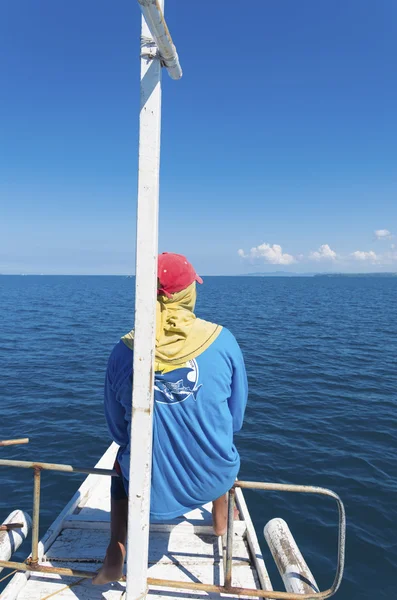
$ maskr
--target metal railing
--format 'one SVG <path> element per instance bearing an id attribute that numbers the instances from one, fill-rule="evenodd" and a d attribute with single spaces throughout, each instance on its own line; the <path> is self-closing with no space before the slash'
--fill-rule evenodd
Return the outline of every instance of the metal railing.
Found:
<path id="1" fill-rule="evenodd" d="M 23 563 L 19 563 L 11 561 L 4 561 L 0 560 L 0 567 L 15 569 L 26 571 L 39 571 L 55 573 L 74 576 L 78 572 L 71 569 L 59 569 L 52 567 L 47 567 L 38 563 L 39 526 L 40 498 L 41 480 L 41 473 L 43 470 L 63 472 L 101 475 L 110 476 L 119 476 L 115 470 L 96 468 L 74 467 L 70 465 L 27 461 L 0 459 L 0 466 L 33 469 L 33 503 L 31 556 Z M 0 446 L 9 446 L 24 443 L 28 443 L 28 438 L 0 441 Z M 92 577 L 92 573 L 86 576 Z M 83 575 L 77 575 L 82 577 Z"/>
<path id="2" fill-rule="evenodd" d="M 321 487 L 272 483 L 241 481 L 236 481 L 229 494 L 227 525 L 226 552 L 224 580 L 224 585 L 219 585 L 152 578 L 147 579 L 147 586 L 164 587 L 187 590 L 240 595 L 267 599 L 290 600 L 320 600 L 331 597 L 339 588 L 343 575 L 345 552 L 346 520 L 344 506 L 338 495 L 332 491 Z M 303 594 L 237 587 L 233 587 L 232 580 L 235 492 L 236 488 L 270 491 L 296 493 L 317 494 L 333 498 L 337 503 L 339 515 L 338 549 L 337 566 L 335 577 L 332 585 L 329 589 L 315 593 Z M 39 564 L 38 546 L 39 540 L 39 519 L 41 474 L 43 470 L 111 476 L 118 476 L 117 471 L 107 469 L 75 467 L 70 465 L 0 459 L 0 466 L 33 469 L 34 482 L 32 532 L 32 547 L 31 556 L 24 562 L 0 561 L 0 567 L 25 571 L 57 574 L 68 577 L 92 578 L 95 572 L 48 566 Z M 18 443 L 27 443 L 19 440 L 9 440 L 5 442 L 0 442 L 0 446 L 12 445 Z"/>

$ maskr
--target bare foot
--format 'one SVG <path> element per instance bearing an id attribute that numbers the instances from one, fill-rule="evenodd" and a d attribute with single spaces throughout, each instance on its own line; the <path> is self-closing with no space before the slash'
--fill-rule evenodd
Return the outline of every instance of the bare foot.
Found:
<path id="1" fill-rule="evenodd" d="M 109 546 L 102 566 L 92 581 L 93 585 L 101 585 L 120 580 L 123 574 L 123 569 L 126 552 L 124 546 L 119 543 L 109 545 Z"/>

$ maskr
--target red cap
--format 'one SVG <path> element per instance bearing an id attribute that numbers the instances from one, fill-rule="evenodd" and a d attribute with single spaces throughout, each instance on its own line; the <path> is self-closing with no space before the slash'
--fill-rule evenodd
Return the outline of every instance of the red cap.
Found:
<path id="1" fill-rule="evenodd" d="M 202 278 L 198 276 L 194 268 L 183 255 L 171 253 L 163 253 L 158 256 L 158 294 L 163 294 L 170 298 L 172 294 L 179 292 L 185 289 L 195 281 L 201 284 L 203 283 Z"/>

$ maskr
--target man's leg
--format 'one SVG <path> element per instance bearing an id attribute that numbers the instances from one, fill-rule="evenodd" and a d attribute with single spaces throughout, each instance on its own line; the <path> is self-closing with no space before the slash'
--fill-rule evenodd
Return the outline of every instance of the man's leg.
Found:
<path id="1" fill-rule="evenodd" d="M 228 493 L 213 501 L 212 518 L 213 516 L 213 527 L 215 535 L 219 536 L 223 536 L 227 531 L 228 500 Z M 234 519 L 237 520 L 239 519 L 239 512 L 236 506 L 234 508 Z"/>
<path id="2" fill-rule="evenodd" d="M 95 585 L 100 585 L 121 579 L 123 571 L 123 567 L 126 554 L 127 523 L 128 513 L 128 498 L 125 498 L 117 500 L 112 497 L 111 504 L 111 538 L 102 567 L 98 573 L 93 579 L 92 583 Z"/>
<path id="3" fill-rule="evenodd" d="M 220 536 L 225 534 L 227 530 L 227 523 L 228 501 L 228 496 L 229 495 L 225 494 L 217 499 L 213 501 L 212 515 L 213 521 L 213 527 L 215 535 Z"/>
<path id="4" fill-rule="evenodd" d="M 126 552 L 128 509 L 128 498 L 125 489 L 119 465 L 116 460 L 114 467 L 119 473 L 120 477 L 112 477 L 111 490 L 111 538 L 102 567 L 92 581 L 93 585 L 100 585 L 119 580 L 122 576 L 124 563 Z"/>

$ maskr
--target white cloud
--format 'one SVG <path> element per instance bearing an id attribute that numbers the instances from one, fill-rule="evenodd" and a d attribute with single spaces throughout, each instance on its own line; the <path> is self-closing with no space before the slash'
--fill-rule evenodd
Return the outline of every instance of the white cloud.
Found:
<path id="1" fill-rule="evenodd" d="M 331 249 L 329 245 L 328 244 L 324 244 L 320 246 L 320 248 L 316 251 L 310 252 L 309 257 L 310 260 L 322 261 L 323 260 L 331 260 L 333 261 L 337 259 L 337 253 Z"/>
<path id="2" fill-rule="evenodd" d="M 328 263 L 330 265 L 342 267 L 353 267 L 354 263 L 361 263 L 363 268 L 371 268 L 370 264 L 380 268 L 389 266 L 395 268 L 397 261 L 397 244 L 393 243 L 387 244 L 388 249 L 378 253 L 372 250 L 367 251 L 357 250 L 348 254 L 342 254 L 338 253 L 327 244 L 321 245 L 318 249 L 307 254 L 297 253 L 293 255 L 283 252 L 283 248 L 277 244 L 273 244 L 263 243 L 245 252 L 242 248 L 237 251 L 239 257 L 248 260 L 252 263 L 262 262 L 274 265 L 282 265 L 303 264 L 309 261 L 321 263 Z M 380 239 L 392 238 L 396 237 L 391 234 L 389 230 L 380 230 L 376 232 Z"/>
<path id="3" fill-rule="evenodd" d="M 378 229 L 380 230 L 375 230 L 374 233 L 377 240 L 379 240 L 390 239 L 392 236 L 391 232 L 389 230 L 385 229 Z"/>
<path id="4" fill-rule="evenodd" d="M 367 252 L 363 251 L 357 251 L 353 252 L 351 256 L 356 260 L 361 261 L 369 261 L 373 263 L 378 261 L 378 256 L 373 250 Z"/>
<path id="5" fill-rule="evenodd" d="M 264 243 L 256 247 L 251 248 L 251 249 L 247 255 L 242 249 L 238 250 L 238 255 L 243 258 L 258 259 L 262 259 L 266 262 L 271 264 L 284 265 L 288 265 L 296 262 L 296 258 L 288 253 L 283 253 L 281 245 L 275 244 L 271 245 L 266 243 Z"/>

